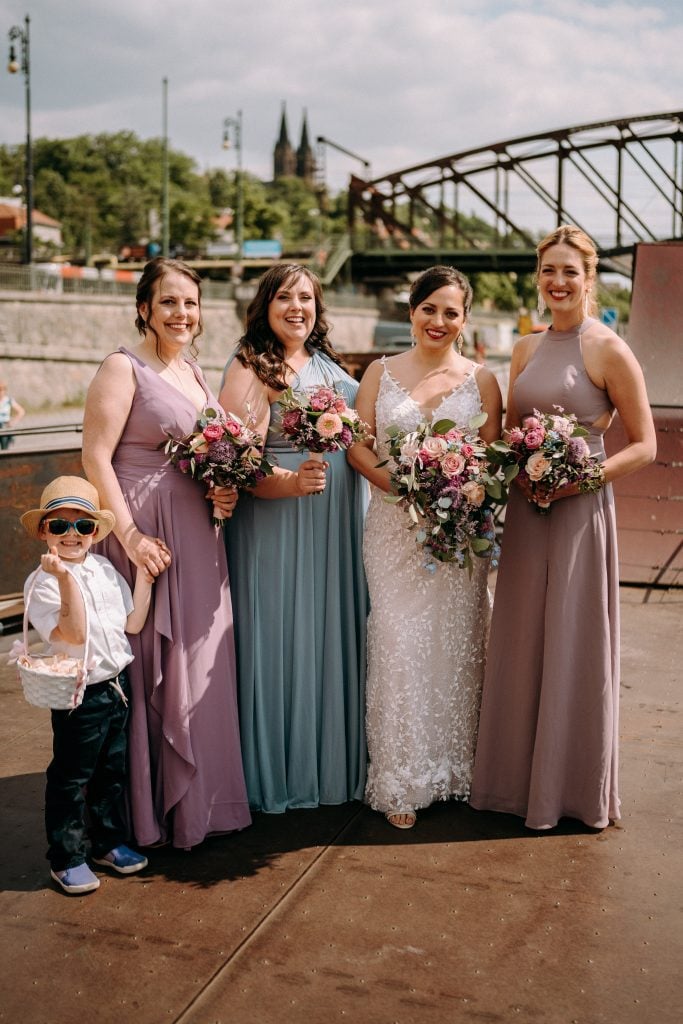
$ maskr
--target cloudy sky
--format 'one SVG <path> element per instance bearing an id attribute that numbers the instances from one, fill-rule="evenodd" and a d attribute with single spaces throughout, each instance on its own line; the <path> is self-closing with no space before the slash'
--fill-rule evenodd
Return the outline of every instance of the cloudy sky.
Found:
<path id="1" fill-rule="evenodd" d="M 31 16 L 31 73 L 34 136 L 62 137 L 128 129 L 145 138 L 162 134 L 162 77 L 168 78 L 170 144 L 194 157 L 199 167 L 234 167 L 235 154 L 221 150 L 222 119 L 244 111 L 243 159 L 246 169 L 268 179 L 282 102 L 286 100 L 290 137 L 298 143 L 303 108 L 307 108 L 312 139 L 321 134 L 370 161 L 375 175 L 493 141 L 593 121 L 683 108 L 683 5 L 677 0 L 582 0 L 556 5 L 530 0 L 185 0 L 0 0 L 0 35 Z M 25 135 L 23 78 L 4 73 L 0 79 L 0 143 L 19 144 Z M 343 188 L 351 172 L 362 172 L 361 164 L 328 150 L 327 179 L 331 188 Z"/>

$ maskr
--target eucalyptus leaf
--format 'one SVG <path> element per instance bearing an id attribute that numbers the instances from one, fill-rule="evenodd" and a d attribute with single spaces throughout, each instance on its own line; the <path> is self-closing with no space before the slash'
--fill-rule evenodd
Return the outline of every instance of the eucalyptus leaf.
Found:
<path id="1" fill-rule="evenodd" d="M 442 497 L 438 499 L 438 504 L 439 508 L 444 509 L 450 508 L 453 503 L 453 499 L 449 497 Z"/>
<path id="2" fill-rule="evenodd" d="M 445 418 L 436 422 L 432 427 L 432 434 L 445 434 L 456 427 L 455 421 Z"/>
<path id="3" fill-rule="evenodd" d="M 414 505 L 412 504 L 408 506 L 408 510 L 410 517 L 416 525 L 419 522 L 417 512 Z"/>
<path id="4" fill-rule="evenodd" d="M 504 468 L 503 473 L 505 483 L 509 485 L 515 478 L 519 473 L 520 469 L 518 464 L 515 463 L 507 466 Z"/>
<path id="5" fill-rule="evenodd" d="M 491 541 L 486 538 L 473 538 L 470 543 L 472 551 L 478 554 L 486 552 L 491 546 Z"/>
<path id="6" fill-rule="evenodd" d="M 469 422 L 469 427 L 474 430 L 478 430 L 488 419 L 488 414 L 483 411 L 482 412 L 473 417 Z"/>

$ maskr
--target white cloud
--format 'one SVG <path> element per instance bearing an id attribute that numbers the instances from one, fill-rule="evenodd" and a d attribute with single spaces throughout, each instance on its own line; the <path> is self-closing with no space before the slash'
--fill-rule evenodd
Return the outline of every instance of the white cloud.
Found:
<path id="1" fill-rule="evenodd" d="M 116 5 L 103 0 L 31 0 L 33 114 L 34 135 L 70 135 L 128 128 L 145 137 L 161 134 L 161 78 L 169 78 L 169 132 L 172 145 L 194 156 L 200 166 L 233 166 L 235 154 L 220 150 L 222 118 L 244 110 L 244 166 L 262 176 L 269 176 L 282 99 L 287 101 L 291 141 L 298 142 L 303 107 L 307 107 L 312 138 L 322 134 L 370 160 L 377 174 L 462 149 L 559 127 L 680 107 L 682 95 L 683 13 L 678 2 L 580 2 L 554 10 L 536 0 L 353 0 L 301 0 L 248 2 L 241 0 L 117 0 Z M 0 91 L 0 141 L 17 144 L 24 136 L 22 82 L 5 74 Z M 343 187 L 351 171 L 360 172 L 360 164 L 328 150 L 328 179 L 334 187 Z M 25 0 L 0 0 L 0 27 L 23 23 Z"/>

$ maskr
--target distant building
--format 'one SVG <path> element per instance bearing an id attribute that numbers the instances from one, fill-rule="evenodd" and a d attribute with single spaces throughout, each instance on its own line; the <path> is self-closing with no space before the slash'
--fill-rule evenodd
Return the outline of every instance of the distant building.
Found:
<path id="1" fill-rule="evenodd" d="M 296 176 L 310 184 L 314 184 L 316 171 L 316 164 L 314 151 L 310 143 L 306 109 L 304 109 L 300 142 L 296 152 L 289 141 L 286 112 L 286 105 L 283 101 L 280 123 L 279 136 L 274 148 L 273 160 L 274 180 L 284 177 Z"/>
<path id="2" fill-rule="evenodd" d="M 0 238 L 25 229 L 26 221 L 26 209 L 19 199 L 12 197 L 0 197 Z M 32 212 L 32 233 L 35 241 L 53 245 L 57 249 L 61 249 L 63 242 L 60 222 L 35 209 Z"/>

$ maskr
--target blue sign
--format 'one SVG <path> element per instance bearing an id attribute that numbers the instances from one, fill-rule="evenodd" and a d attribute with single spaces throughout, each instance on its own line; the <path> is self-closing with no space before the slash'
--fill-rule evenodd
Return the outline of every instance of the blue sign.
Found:
<path id="1" fill-rule="evenodd" d="M 618 325 L 618 310 L 614 307 L 607 307 L 601 310 L 600 318 L 601 322 L 615 331 Z"/>
<path id="2" fill-rule="evenodd" d="M 282 255 L 282 245 L 280 241 L 273 239 L 264 239 L 260 240 L 248 240 L 243 242 L 242 253 L 244 258 L 262 259 L 267 258 L 279 259 Z"/>

